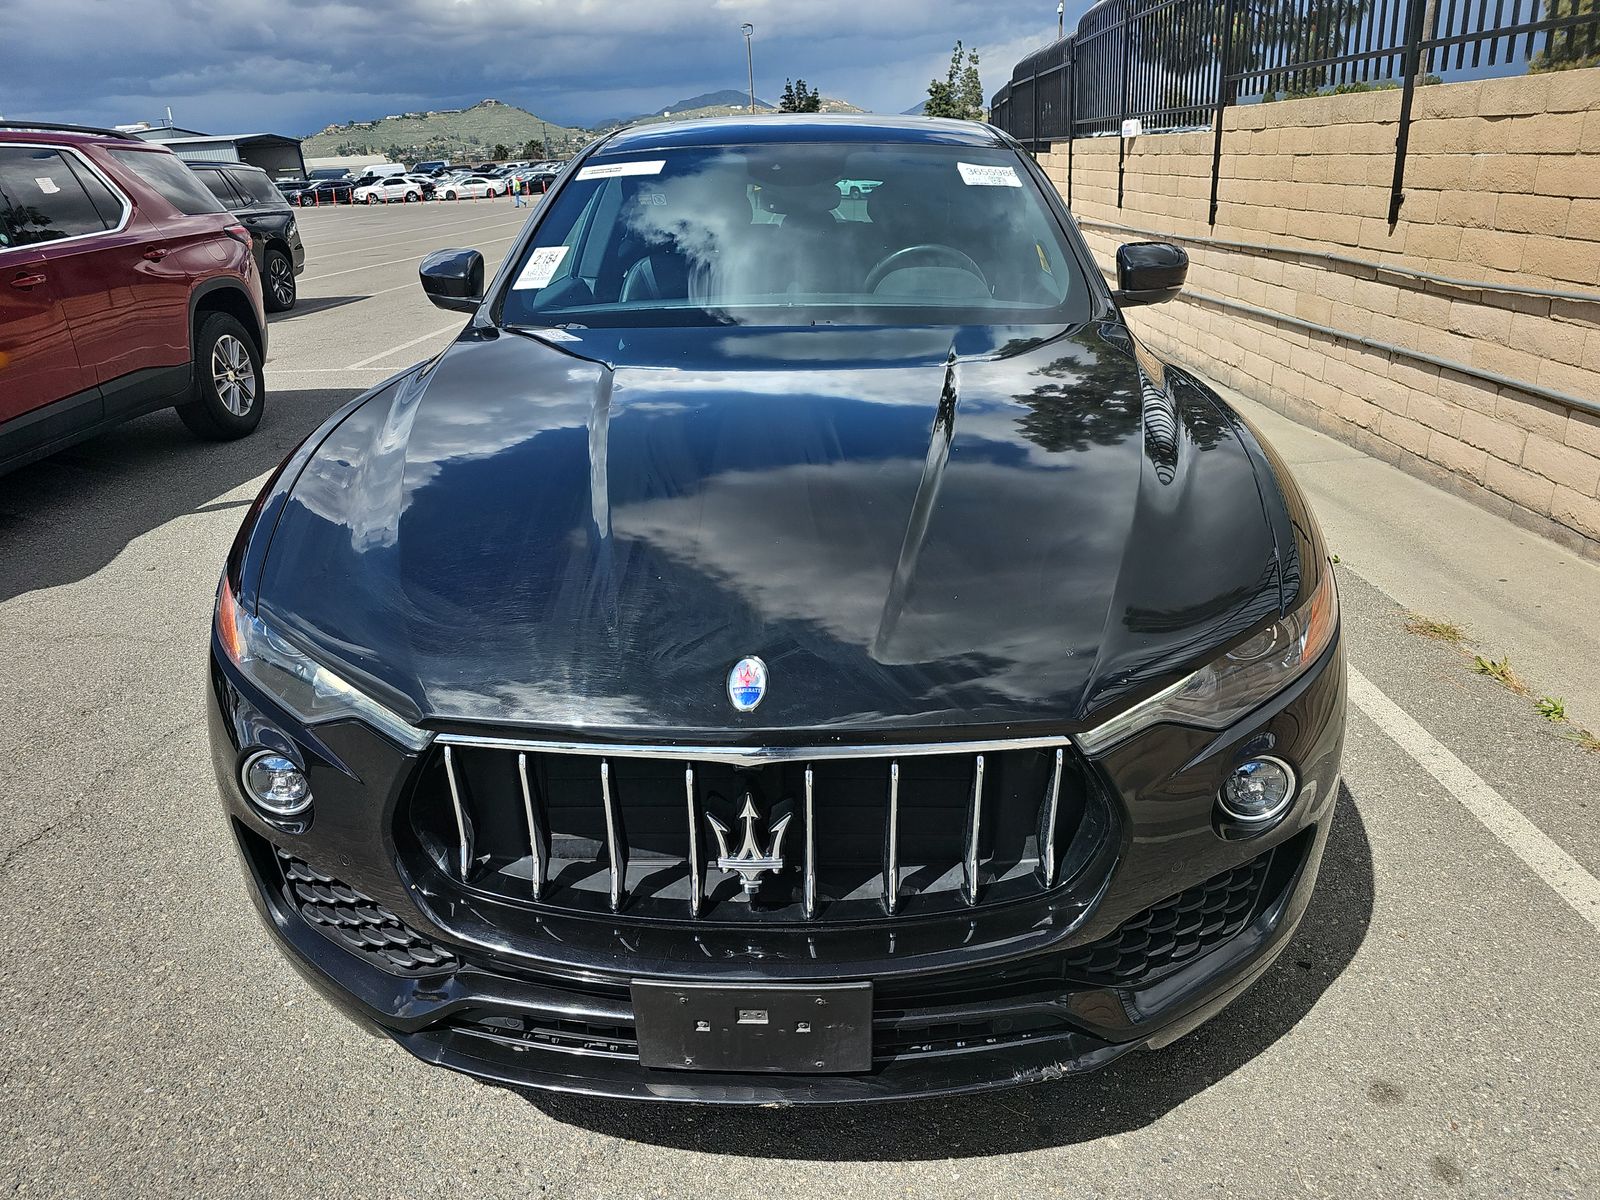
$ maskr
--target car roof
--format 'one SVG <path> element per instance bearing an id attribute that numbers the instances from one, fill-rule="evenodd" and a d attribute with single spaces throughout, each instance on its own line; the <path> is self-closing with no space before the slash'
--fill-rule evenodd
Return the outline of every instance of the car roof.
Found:
<path id="1" fill-rule="evenodd" d="M 239 171 L 256 171 L 265 174 L 264 170 L 251 164 L 240 162 L 206 161 L 194 161 L 184 160 L 191 169 L 202 170 L 211 169 Z"/>
<path id="2" fill-rule="evenodd" d="M 11 141 L 57 145 L 96 145 L 113 142 L 141 147 L 160 148 L 158 143 L 145 142 L 129 133 L 93 127 L 41 122 L 36 124 L 25 121 L 0 121 L 0 138 Z"/>
<path id="3" fill-rule="evenodd" d="M 982 123 L 939 118 L 859 114 L 805 114 L 789 115 L 717 117 L 647 124 L 625 128 L 604 141 L 594 152 L 598 155 L 618 154 L 650 149 L 764 143 L 927 144 L 994 148 L 1008 144 L 996 128 Z"/>

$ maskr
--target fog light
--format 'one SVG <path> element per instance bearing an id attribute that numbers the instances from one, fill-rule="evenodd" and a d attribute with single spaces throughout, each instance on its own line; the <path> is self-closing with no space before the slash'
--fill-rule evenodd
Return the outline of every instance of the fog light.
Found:
<path id="1" fill-rule="evenodd" d="M 1240 764 L 1224 783 L 1219 799 L 1222 809 L 1230 816 L 1243 822 L 1260 823 L 1278 816 L 1287 806 L 1294 796 L 1296 785 L 1294 772 L 1287 763 L 1273 757 L 1259 757 Z"/>
<path id="2" fill-rule="evenodd" d="M 291 760 L 273 751 L 263 750 L 255 753 L 247 759 L 241 771 L 241 778 L 245 792 L 254 805 L 273 816 L 288 817 L 303 812 L 311 803 L 309 782 L 303 771 Z"/>

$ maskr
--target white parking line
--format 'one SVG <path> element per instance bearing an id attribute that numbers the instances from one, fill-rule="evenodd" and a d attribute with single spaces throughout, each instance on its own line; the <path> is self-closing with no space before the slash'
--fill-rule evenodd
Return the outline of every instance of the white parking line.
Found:
<path id="1" fill-rule="evenodd" d="M 1600 881 L 1508 802 L 1501 795 L 1353 667 L 1348 670 L 1350 699 L 1377 725 L 1575 911 L 1600 933 Z"/>
<path id="2" fill-rule="evenodd" d="M 345 369 L 352 370 L 360 369 L 424 342 L 461 329 L 465 322 L 459 320 L 450 325 L 395 346 L 351 365 Z"/>
<path id="3" fill-rule="evenodd" d="M 271 368 L 270 373 L 273 377 L 280 375 L 339 375 L 354 370 L 358 370 L 374 374 L 385 375 L 395 373 L 392 367 L 371 367 L 359 368 L 339 367 L 317 368 L 290 368 L 278 366 L 270 358 L 266 365 Z"/>
<path id="4" fill-rule="evenodd" d="M 384 266 L 419 261 L 434 251 L 430 250 L 410 256 L 368 264 L 313 276 L 303 276 L 299 282 L 305 283 L 323 280 Z M 489 239 L 484 244 L 490 244 L 513 240 L 518 234 L 514 233 L 504 237 Z"/>

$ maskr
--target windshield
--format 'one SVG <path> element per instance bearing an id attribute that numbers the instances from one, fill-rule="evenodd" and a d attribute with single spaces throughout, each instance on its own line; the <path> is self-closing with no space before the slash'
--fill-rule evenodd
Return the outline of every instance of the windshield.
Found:
<path id="1" fill-rule="evenodd" d="M 1088 312 L 1088 286 L 1065 236 L 1016 154 L 1005 148 L 803 143 L 660 150 L 591 159 L 559 193 L 514 269 L 500 310 L 503 324 L 529 327 L 724 324 L 911 324 L 1077 323 Z"/>

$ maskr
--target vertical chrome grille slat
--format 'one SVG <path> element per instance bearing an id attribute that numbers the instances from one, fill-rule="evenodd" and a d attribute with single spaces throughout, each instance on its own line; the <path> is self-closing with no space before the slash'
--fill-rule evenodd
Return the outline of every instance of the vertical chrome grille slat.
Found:
<path id="1" fill-rule="evenodd" d="M 899 768 L 898 760 L 891 760 L 889 775 L 889 789 L 885 854 L 884 899 L 886 912 L 893 916 L 897 910 L 899 876 L 898 871 L 898 824 Z"/>
<path id="2" fill-rule="evenodd" d="M 1064 749 L 1056 748 L 1054 756 L 1054 762 L 1046 802 L 1046 808 L 1040 856 L 1042 868 L 1042 880 L 1045 888 L 1054 886 L 1056 869 L 1055 834 L 1064 761 Z"/>
<path id="3" fill-rule="evenodd" d="M 816 914 L 816 879 L 814 817 L 814 772 L 811 765 L 807 764 L 804 774 L 804 823 L 803 914 L 808 920 Z"/>
<path id="4" fill-rule="evenodd" d="M 610 871 L 610 907 L 613 912 L 620 911 L 623 902 L 626 871 L 626 854 L 622 843 L 620 815 L 612 789 L 609 760 L 601 758 L 600 773 Z"/>
<path id="5" fill-rule="evenodd" d="M 522 751 L 518 756 L 518 770 L 530 845 L 531 894 L 534 900 L 540 900 L 547 876 L 549 847 L 536 813 L 528 769 L 528 755 Z"/>
<path id="6" fill-rule="evenodd" d="M 982 800 L 985 765 L 985 757 L 982 753 L 975 755 L 975 760 L 965 864 L 967 891 L 966 902 L 970 905 L 977 905 L 979 893 L 979 848 L 981 831 Z"/>
<path id="7" fill-rule="evenodd" d="M 472 825 L 463 803 L 452 747 L 447 744 L 444 750 L 444 761 L 459 838 L 459 858 L 458 871 L 461 879 L 467 880 L 473 857 Z"/>
<path id="8" fill-rule="evenodd" d="M 685 786 L 689 847 L 689 907 L 691 917 L 699 917 L 702 898 L 702 881 L 699 857 L 699 824 L 694 782 L 694 768 L 692 763 L 685 767 Z"/>

